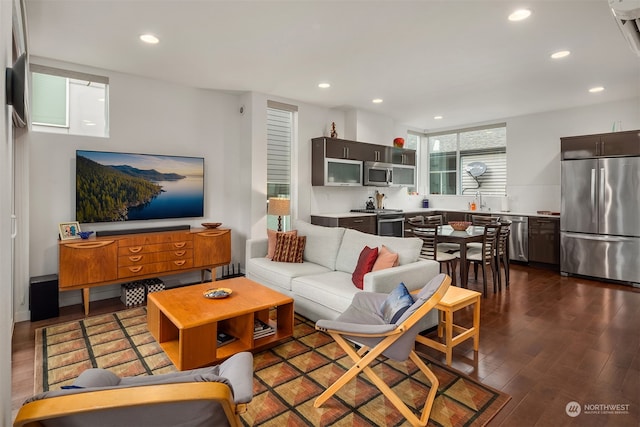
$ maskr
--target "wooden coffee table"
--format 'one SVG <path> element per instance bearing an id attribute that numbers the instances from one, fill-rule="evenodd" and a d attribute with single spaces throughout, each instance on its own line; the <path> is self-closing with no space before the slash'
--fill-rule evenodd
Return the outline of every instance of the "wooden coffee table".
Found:
<path id="1" fill-rule="evenodd" d="M 243 277 L 166 290 L 148 295 L 147 312 L 147 321 L 149 330 L 179 370 L 186 370 L 213 364 L 241 351 L 249 351 L 261 349 L 293 335 L 294 312 L 293 299 Z M 275 330 L 275 335 L 254 339 L 254 319 L 258 319 L 272 326 Z M 222 299 L 209 299 L 204 297 L 204 291 L 217 287 L 232 288 L 232 295 Z M 236 340 L 218 348 L 216 338 L 219 331 L 232 335 Z M 275 307 L 276 312 L 275 320 L 270 320 L 269 311 Z"/>

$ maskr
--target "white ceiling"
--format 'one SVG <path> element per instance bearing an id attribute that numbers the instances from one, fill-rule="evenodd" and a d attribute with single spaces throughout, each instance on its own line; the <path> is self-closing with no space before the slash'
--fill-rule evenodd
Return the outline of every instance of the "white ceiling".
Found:
<path id="1" fill-rule="evenodd" d="M 26 0 L 29 54 L 204 88 L 237 91 L 254 91 L 328 107 L 346 107 L 378 112 L 420 129 L 445 128 L 634 97 L 640 100 L 640 58 L 632 52 L 613 19 L 606 0 L 440 1 L 298 1 L 74 0 Z M 533 13 L 527 21 L 509 22 L 506 17 L 518 7 L 529 7 Z M 147 31 L 160 37 L 159 45 L 145 45 L 137 37 Z M 549 55 L 560 48 L 572 51 L 570 56 L 561 60 L 550 60 Z M 605 91 L 591 95 L 587 90 L 594 86 L 605 86 Z M 318 89 L 317 83 L 331 82 L 331 89 Z M 372 104 L 372 98 L 384 98 L 383 104 Z M 443 120 L 433 120 L 434 115 L 443 115 Z"/>

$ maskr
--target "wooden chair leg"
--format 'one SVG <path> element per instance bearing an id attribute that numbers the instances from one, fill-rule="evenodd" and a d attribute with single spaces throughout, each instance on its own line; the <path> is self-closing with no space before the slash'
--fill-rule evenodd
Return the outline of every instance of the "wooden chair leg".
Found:
<path id="1" fill-rule="evenodd" d="M 456 279 L 457 261 L 458 260 L 455 259 L 451 260 L 452 272 L 453 273 L 449 276 L 452 277 L 452 286 L 456 286 Z"/>
<path id="2" fill-rule="evenodd" d="M 323 392 L 314 402 L 314 407 L 319 407 L 335 394 L 343 386 L 358 375 L 363 370 L 369 369 L 368 365 L 374 361 L 386 348 L 399 338 L 399 335 L 389 336 L 379 343 L 376 347 L 371 349 L 364 346 L 357 352 L 351 344 L 338 333 L 328 333 L 353 361 L 354 365 L 349 369 L 336 381 Z"/>
<path id="3" fill-rule="evenodd" d="M 409 357 L 428 379 L 431 385 L 420 418 L 418 418 L 415 414 L 400 398 L 368 365 L 378 357 L 387 346 L 378 344 L 377 348 L 372 349 L 367 355 L 358 354 L 346 340 L 337 334 L 330 334 L 352 359 L 354 361 L 354 365 L 316 399 L 314 403 L 314 407 L 319 407 L 338 391 L 345 384 L 362 372 L 376 385 L 381 392 L 398 410 L 409 422 L 413 426 L 427 426 L 430 413 L 435 400 L 439 385 L 439 381 L 435 375 L 417 355 L 412 349 Z M 390 337 L 393 342 L 395 337 L 394 337 Z"/>
<path id="4" fill-rule="evenodd" d="M 505 288 L 506 290 L 509 286 L 510 282 L 510 268 L 508 256 L 506 253 L 503 256 L 503 263 L 505 270 Z"/>

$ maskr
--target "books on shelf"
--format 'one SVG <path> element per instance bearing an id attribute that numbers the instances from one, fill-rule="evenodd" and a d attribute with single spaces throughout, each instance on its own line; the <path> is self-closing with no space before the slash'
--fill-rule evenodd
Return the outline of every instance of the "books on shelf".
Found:
<path id="1" fill-rule="evenodd" d="M 223 332 L 218 332 L 217 337 L 217 346 L 220 347 L 230 343 L 236 340 L 236 338 L 231 335 L 228 334 Z"/>
<path id="2" fill-rule="evenodd" d="M 254 339 L 266 337 L 275 334 L 275 329 L 268 324 L 258 319 L 254 319 Z"/>

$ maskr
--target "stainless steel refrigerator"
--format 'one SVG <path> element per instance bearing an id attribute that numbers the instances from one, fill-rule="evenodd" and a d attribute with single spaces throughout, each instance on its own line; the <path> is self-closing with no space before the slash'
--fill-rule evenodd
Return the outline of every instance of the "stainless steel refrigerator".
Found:
<path id="1" fill-rule="evenodd" d="M 561 166 L 561 272 L 619 281 L 637 285 L 640 284 L 640 157 L 600 157 L 594 158 L 563 160 Z"/>

